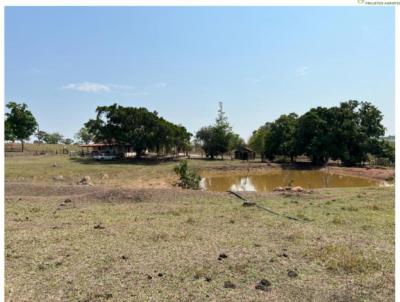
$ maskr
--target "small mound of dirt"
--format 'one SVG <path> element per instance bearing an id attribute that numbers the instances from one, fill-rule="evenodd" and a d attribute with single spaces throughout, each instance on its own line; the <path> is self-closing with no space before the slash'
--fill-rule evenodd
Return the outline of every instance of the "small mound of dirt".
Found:
<path id="1" fill-rule="evenodd" d="M 304 189 L 300 186 L 294 186 L 296 187 L 292 187 L 291 190 L 293 192 L 304 192 Z"/>
<path id="2" fill-rule="evenodd" d="M 105 228 L 101 223 L 96 225 L 95 224 L 94 229 L 105 229 Z"/>
<path id="3" fill-rule="evenodd" d="M 76 184 L 81 185 L 87 185 L 91 186 L 94 184 L 91 181 L 91 180 L 90 176 L 85 176 Z"/>
<path id="4" fill-rule="evenodd" d="M 266 279 L 263 279 L 255 285 L 255 289 L 258 290 L 267 291 L 271 291 L 270 285 L 271 287 L 271 282 Z"/>
<path id="5" fill-rule="evenodd" d="M 236 285 L 230 281 L 226 281 L 224 284 L 224 288 L 233 289 L 237 288 L 236 287 Z"/>
<path id="6" fill-rule="evenodd" d="M 107 190 L 99 190 L 93 193 L 86 195 L 86 198 L 99 200 L 107 202 L 143 202 L 147 201 L 152 200 L 152 194 L 148 190 L 142 189 L 131 190 L 129 189 L 109 189 Z"/>
<path id="7" fill-rule="evenodd" d="M 294 270 L 289 270 L 288 272 L 288 276 L 291 278 L 295 278 L 298 277 L 298 272 Z"/>

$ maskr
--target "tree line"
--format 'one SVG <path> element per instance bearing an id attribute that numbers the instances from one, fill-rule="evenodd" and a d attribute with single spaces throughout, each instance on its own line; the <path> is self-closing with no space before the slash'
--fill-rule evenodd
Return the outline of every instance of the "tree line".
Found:
<path id="1" fill-rule="evenodd" d="M 339 160 L 346 165 L 353 165 L 367 161 L 369 155 L 394 161 L 394 145 L 381 139 L 385 132 L 382 122 L 383 117 L 378 108 L 368 102 L 350 101 L 342 103 L 338 106 L 328 108 L 322 107 L 313 108 L 299 117 L 296 113 L 284 114 L 272 122 L 268 122 L 252 133 L 247 145 L 260 155 L 262 160 L 276 160 L 287 159 L 293 162 L 299 156 L 307 156 L 315 164 L 324 164 L 330 159 Z M 76 141 L 87 143 L 93 142 L 126 145 L 130 145 L 139 157 L 147 150 L 162 154 L 186 152 L 194 148 L 201 149 L 211 159 L 229 153 L 238 148 L 246 145 L 244 141 L 238 134 L 234 133 L 220 102 L 217 117 L 214 124 L 200 128 L 194 136 L 183 126 L 172 123 L 159 116 L 156 111 L 152 112 L 144 108 L 126 107 L 115 104 L 108 106 L 99 106 L 96 110 L 96 117 L 87 121 L 75 136 Z M 38 130 L 38 125 L 34 117 L 25 104 L 11 102 L 6 105 L 11 111 L 6 113 L 5 126 L 5 140 L 20 140 L 22 144 L 34 133 L 40 142 L 53 143 L 72 143 L 72 139 L 65 139 L 58 133 L 49 133 Z"/>
<path id="2" fill-rule="evenodd" d="M 26 103 L 19 104 L 15 102 L 10 102 L 5 106 L 11 111 L 6 113 L 5 122 L 5 141 L 21 141 L 22 151 L 24 151 L 24 145 L 25 141 L 29 139 L 33 135 L 35 135 L 37 139 L 35 142 L 39 143 L 54 144 L 65 144 L 67 145 L 75 143 L 72 139 L 68 138 L 64 138 L 64 136 L 57 132 L 52 133 L 40 130 L 36 119 L 33 115 L 28 109 Z"/>
<path id="3" fill-rule="evenodd" d="M 267 123 L 254 131 L 249 141 L 249 145 L 264 158 L 271 160 L 278 158 L 288 158 L 293 162 L 297 156 L 305 155 L 315 164 L 325 164 L 329 159 L 339 160 L 345 165 L 350 166 L 367 161 L 369 155 L 388 159 L 394 163 L 395 158 L 394 145 L 381 139 L 385 132 L 382 122 L 383 117 L 378 108 L 368 102 L 359 102 L 355 100 L 351 100 L 330 108 L 322 107 L 313 108 L 301 116 L 294 113 L 282 115 L 271 123 Z"/>

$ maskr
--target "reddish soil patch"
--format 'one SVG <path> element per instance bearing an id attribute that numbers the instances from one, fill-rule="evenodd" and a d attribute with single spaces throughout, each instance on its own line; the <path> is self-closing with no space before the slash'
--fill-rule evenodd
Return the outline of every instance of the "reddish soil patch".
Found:
<path id="1" fill-rule="evenodd" d="M 367 178 L 379 180 L 383 181 L 388 180 L 393 180 L 395 176 L 395 171 L 394 169 L 376 168 L 368 168 L 348 167 L 329 167 L 329 171 L 339 174 L 354 176 Z"/>

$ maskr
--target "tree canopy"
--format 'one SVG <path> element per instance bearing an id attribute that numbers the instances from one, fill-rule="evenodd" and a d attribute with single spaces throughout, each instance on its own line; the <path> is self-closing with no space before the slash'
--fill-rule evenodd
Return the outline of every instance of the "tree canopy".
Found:
<path id="1" fill-rule="evenodd" d="M 268 129 L 265 133 L 264 154 L 271 160 L 278 156 L 290 157 L 292 161 L 296 155 L 307 155 L 316 165 L 325 163 L 330 159 L 339 160 L 346 165 L 352 165 L 366 161 L 370 154 L 394 159 L 392 148 L 381 140 L 385 130 L 382 124 L 382 114 L 375 106 L 368 102 L 359 102 L 354 100 L 342 103 L 338 106 L 329 108 L 321 107 L 313 108 L 299 117 L 295 114 L 283 115 L 269 125 Z M 249 143 L 258 151 L 261 145 L 258 136 L 261 136 L 260 129 L 254 132 Z"/>
<path id="2" fill-rule="evenodd" d="M 24 141 L 29 139 L 31 135 L 33 135 L 36 130 L 38 126 L 35 118 L 31 112 L 27 109 L 27 105 L 25 103 L 19 104 L 15 102 L 10 102 L 5 106 L 11 111 L 6 113 L 5 126 L 5 140 L 9 140 L 13 141 L 17 140 L 21 141 L 22 147 L 22 152 L 24 149 Z"/>
<path id="3" fill-rule="evenodd" d="M 43 141 L 48 144 L 58 144 L 63 142 L 64 137 L 60 133 L 56 132 L 52 133 L 45 133 L 44 138 L 43 136 Z"/>
<path id="4" fill-rule="evenodd" d="M 290 113 L 289 115 L 282 115 L 270 125 L 269 129 L 265 136 L 265 154 L 268 159 L 272 160 L 278 155 L 283 156 L 290 157 L 292 162 L 296 154 L 295 149 L 295 139 L 294 135 L 296 130 L 296 124 L 298 116 L 294 113 Z"/>
<path id="5" fill-rule="evenodd" d="M 335 160 L 339 159 L 346 165 L 353 165 L 367 160 L 367 155 L 381 153 L 381 148 L 380 137 L 384 134 L 385 130 L 381 123 L 383 118 L 381 112 L 369 102 L 360 102 L 353 100 L 341 103 L 338 107 L 325 108 L 321 107 L 312 109 L 301 117 L 298 122 L 296 136 L 297 144 L 297 153 L 306 155 L 310 157 L 314 163 L 325 163 L 330 158 Z"/>
<path id="6" fill-rule="evenodd" d="M 252 135 L 249 139 L 248 144 L 252 150 L 261 155 L 261 160 L 264 161 L 265 153 L 265 147 L 266 137 L 271 126 L 271 123 L 266 123 L 266 124 L 257 129 L 257 130 L 253 131 Z"/>
<path id="7" fill-rule="evenodd" d="M 93 135 L 90 133 L 88 128 L 86 127 L 82 127 L 74 136 L 77 141 L 81 143 L 89 144 L 92 140 L 93 142 Z"/>
<path id="8" fill-rule="evenodd" d="M 146 108 L 124 107 L 117 104 L 109 106 L 99 106 L 96 110 L 97 115 L 95 119 L 89 120 L 85 125 L 95 142 L 101 142 L 114 143 L 132 146 L 138 157 L 142 155 L 145 150 L 155 150 L 158 152 L 162 148 L 169 149 L 173 148 L 177 151 L 183 150 L 185 147 L 190 145 L 190 139 L 191 135 L 184 126 L 174 124 L 158 116 L 158 112 L 149 112 Z"/>
<path id="9" fill-rule="evenodd" d="M 244 145 L 244 140 L 239 137 L 239 135 L 233 133 L 232 128 L 229 123 L 226 115 L 223 109 L 222 102 L 219 102 L 219 108 L 217 117 L 214 125 L 202 127 L 196 134 L 196 141 L 200 144 L 201 148 L 205 151 L 207 157 L 213 158 L 219 155 L 223 156 L 223 154 L 236 148 L 240 145 Z"/>

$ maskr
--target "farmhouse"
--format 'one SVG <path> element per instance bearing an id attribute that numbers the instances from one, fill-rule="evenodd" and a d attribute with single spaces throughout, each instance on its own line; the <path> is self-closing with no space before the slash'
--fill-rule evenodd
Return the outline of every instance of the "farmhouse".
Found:
<path id="1" fill-rule="evenodd" d="M 250 160 L 255 159 L 255 157 L 256 153 L 254 151 L 247 147 L 243 146 L 241 146 L 234 151 L 234 158 L 237 159 L 246 160 Z"/>

